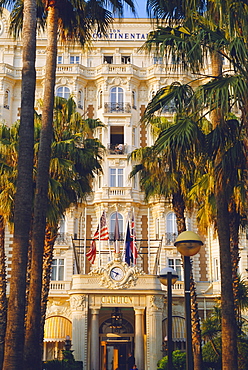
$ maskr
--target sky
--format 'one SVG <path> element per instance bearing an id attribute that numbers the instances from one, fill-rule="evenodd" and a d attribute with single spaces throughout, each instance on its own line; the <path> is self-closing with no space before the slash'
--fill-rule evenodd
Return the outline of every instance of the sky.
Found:
<path id="1" fill-rule="evenodd" d="M 137 18 L 147 18 L 146 7 L 147 0 L 134 0 L 136 10 L 137 14 Z M 134 17 L 133 14 L 129 12 L 125 6 L 124 7 L 124 17 L 128 18 L 132 18 Z"/>

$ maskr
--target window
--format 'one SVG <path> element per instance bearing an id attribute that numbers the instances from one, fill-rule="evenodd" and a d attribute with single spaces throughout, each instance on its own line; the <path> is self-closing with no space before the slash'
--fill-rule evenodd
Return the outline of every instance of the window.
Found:
<path id="1" fill-rule="evenodd" d="M 98 177 L 98 189 L 101 189 L 102 187 L 102 177 L 100 174 Z"/>
<path id="2" fill-rule="evenodd" d="M 174 113 L 176 111 L 176 107 L 175 102 L 174 100 L 171 100 L 168 104 L 164 105 L 162 109 L 162 113 Z"/>
<path id="3" fill-rule="evenodd" d="M 116 218 L 116 212 L 114 212 L 110 217 L 110 223 L 109 227 L 110 231 L 110 240 L 113 240 L 114 238 L 114 234 Z M 120 237 L 123 241 L 124 237 L 123 239 L 124 234 L 123 229 L 123 216 L 119 213 L 117 213 L 118 224 L 119 228 Z"/>
<path id="4" fill-rule="evenodd" d="M 174 212 L 171 212 L 167 214 L 166 219 L 166 232 L 167 244 L 173 244 L 176 238 L 178 233 L 177 231 L 176 216 Z"/>
<path id="5" fill-rule="evenodd" d="M 131 60 L 130 56 L 122 56 L 121 58 L 121 62 L 124 64 L 128 64 L 132 61 Z"/>
<path id="6" fill-rule="evenodd" d="M 155 223 L 155 229 L 156 239 L 159 239 L 160 231 L 160 222 L 159 218 L 156 218 Z"/>
<path id="7" fill-rule="evenodd" d="M 132 145 L 135 146 L 136 146 L 136 131 L 137 131 L 135 127 L 133 127 L 132 130 Z"/>
<path id="8" fill-rule="evenodd" d="M 78 218 L 75 218 L 74 221 L 73 227 L 74 231 L 73 229 L 74 233 L 73 233 L 74 235 L 74 239 L 78 239 L 79 227 L 79 222 Z"/>
<path id="9" fill-rule="evenodd" d="M 125 150 L 124 145 L 124 126 L 110 126 L 110 143 L 109 147 L 110 151 L 110 154 L 117 154 L 117 152 L 120 154 L 125 154 L 124 153 Z M 121 143 L 122 149 L 121 153 L 120 152 L 120 148 L 119 146 Z"/>
<path id="10" fill-rule="evenodd" d="M 119 168 L 111 168 L 110 171 L 110 187 L 123 187 L 123 180 L 124 170 Z"/>
<path id="11" fill-rule="evenodd" d="M 51 280 L 59 281 L 63 281 L 64 279 L 64 259 L 57 258 L 59 259 L 53 259 L 52 264 Z"/>
<path id="12" fill-rule="evenodd" d="M 62 64 L 63 62 L 63 57 L 60 55 L 58 55 L 57 58 L 57 64 Z"/>
<path id="13" fill-rule="evenodd" d="M 56 92 L 56 96 L 63 97 L 61 98 L 69 99 L 70 95 L 70 89 L 64 86 L 57 88 Z"/>
<path id="14" fill-rule="evenodd" d="M 83 109 L 84 105 L 84 103 L 83 92 L 80 90 L 79 89 L 78 96 L 78 107 L 79 109 Z"/>
<path id="15" fill-rule="evenodd" d="M 70 56 L 70 64 L 79 64 L 80 58 L 79 56 Z"/>
<path id="16" fill-rule="evenodd" d="M 161 57 L 153 57 L 153 64 L 162 64 L 163 62 L 163 58 Z"/>
<path id="17" fill-rule="evenodd" d="M 137 191 L 138 187 L 137 174 L 132 177 L 133 185 L 133 189 L 136 189 Z"/>
<path id="18" fill-rule="evenodd" d="M 122 88 L 120 87 L 113 87 L 110 91 L 110 95 L 111 111 L 118 111 L 123 112 L 124 110 L 124 92 Z"/>
<path id="19" fill-rule="evenodd" d="M 103 105 L 103 93 L 101 89 L 98 93 L 98 108 L 101 109 Z"/>
<path id="20" fill-rule="evenodd" d="M 136 102 L 136 92 L 134 91 L 132 91 L 132 107 L 133 109 L 137 109 Z"/>
<path id="21" fill-rule="evenodd" d="M 168 262 L 169 267 L 173 268 L 177 273 L 178 275 L 178 279 L 179 281 L 183 281 L 184 279 L 183 280 L 182 266 L 182 262 L 180 258 L 170 258 L 169 257 Z"/>
<path id="22" fill-rule="evenodd" d="M 103 58 L 104 63 L 109 64 L 113 64 L 113 56 L 104 56 L 104 60 Z"/>
<path id="23" fill-rule="evenodd" d="M 219 260 L 218 258 L 214 258 L 214 277 L 215 281 L 218 281 L 220 278 L 219 273 L 220 275 L 219 264 Z"/>
<path id="24" fill-rule="evenodd" d="M 150 94 L 151 98 L 152 99 L 155 95 L 155 91 L 153 89 Z"/>
<path id="25" fill-rule="evenodd" d="M 5 91 L 4 100 L 4 107 L 5 109 L 9 109 L 10 105 L 10 91 L 8 90 Z"/>

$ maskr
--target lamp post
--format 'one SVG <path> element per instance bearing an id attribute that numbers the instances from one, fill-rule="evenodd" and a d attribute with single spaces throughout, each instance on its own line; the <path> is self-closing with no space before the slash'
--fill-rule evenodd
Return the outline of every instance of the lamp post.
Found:
<path id="1" fill-rule="evenodd" d="M 177 281 L 178 277 L 177 272 L 173 269 L 169 267 L 162 269 L 159 275 L 159 279 L 162 285 L 167 285 L 167 343 L 168 365 L 168 369 L 172 370 L 173 369 L 172 356 L 173 347 L 172 338 L 172 284 L 173 284 Z"/>
<path id="2" fill-rule="evenodd" d="M 190 257 L 198 253 L 203 243 L 200 238 L 197 234 L 191 231 L 185 231 L 180 233 L 177 238 L 174 244 L 183 257 L 184 261 L 184 280 L 185 302 L 185 308 L 186 330 L 186 370 L 193 370 L 194 368 L 193 360 L 192 339 L 191 313 L 191 308 L 190 285 Z"/>

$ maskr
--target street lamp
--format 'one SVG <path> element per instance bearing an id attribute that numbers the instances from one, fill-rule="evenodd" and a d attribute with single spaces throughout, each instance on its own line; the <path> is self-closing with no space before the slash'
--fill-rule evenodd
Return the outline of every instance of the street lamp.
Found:
<path id="1" fill-rule="evenodd" d="M 166 285 L 167 285 L 167 344 L 168 364 L 167 368 L 173 370 L 172 355 L 173 348 L 172 337 L 172 288 L 171 286 L 177 281 L 178 277 L 178 276 L 177 272 L 173 269 L 169 267 L 168 267 L 161 270 L 159 277 L 161 284 Z"/>
<path id="2" fill-rule="evenodd" d="M 185 308 L 186 330 L 186 370 L 193 370 L 194 368 L 193 360 L 192 339 L 191 315 L 190 278 L 190 257 L 198 253 L 203 243 L 200 238 L 197 234 L 191 231 L 185 231 L 180 233 L 177 238 L 174 244 L 178 250 L 184 258 L 184 279 L 185 301 Z"/>

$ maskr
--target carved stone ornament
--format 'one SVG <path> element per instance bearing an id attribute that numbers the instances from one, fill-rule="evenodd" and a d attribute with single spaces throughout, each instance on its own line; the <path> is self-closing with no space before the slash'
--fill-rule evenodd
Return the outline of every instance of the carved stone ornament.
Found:
<path id="1" fill-rule="evenodd" d="M 84 295 L 74 295 L 70 297 L 70 304 L 72 309 L 75 310 L 84 310 L 84 309 L 86 305 L 86 296 Z"/>
<path id="2" fill-rule="evenodd" d="M 157 296 L 153 295 L 150 299 L 150 303 L 151 307 L 152 307 L 158 310 L 162 309 L 164 306 L 164 296 Z"/>
<path id="3" fill-rule="evenodd" d="M 100 277 L 100 285 L 106 288 L 113 289 L 126 289 L 131 287 L 135 285 L 139 275 L 144 275 L 144 272 L 136 266 L 131 267 L 125 262 L 121 262 L 121 253 L 114 253 L 114 260 L 109 262 L 106 266 L 93 269 L 88 275 L 96 276 Z"/>

